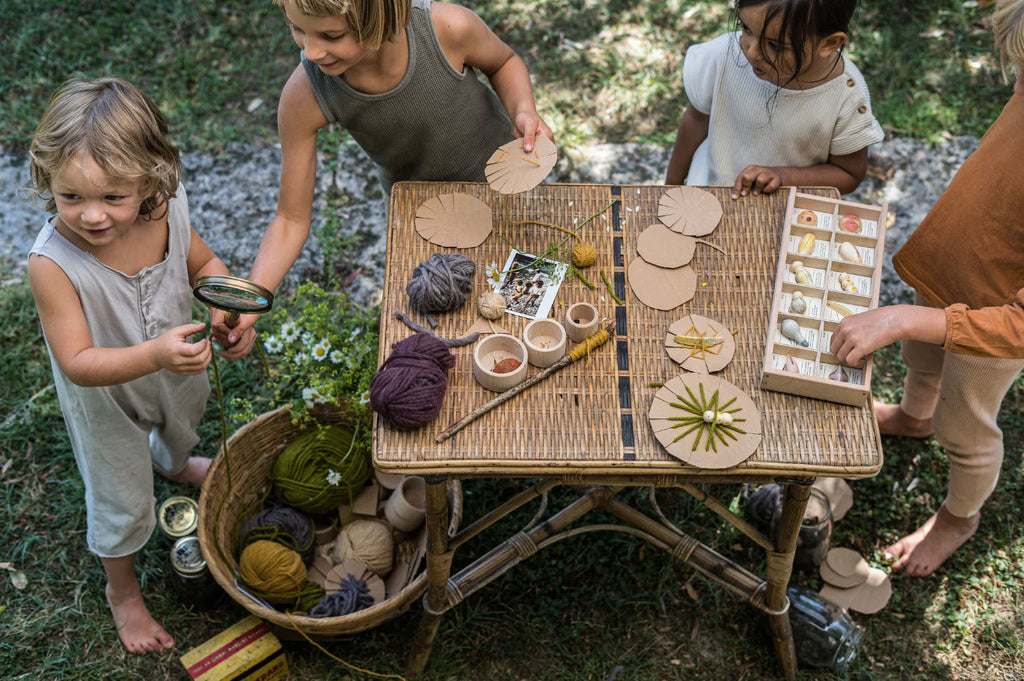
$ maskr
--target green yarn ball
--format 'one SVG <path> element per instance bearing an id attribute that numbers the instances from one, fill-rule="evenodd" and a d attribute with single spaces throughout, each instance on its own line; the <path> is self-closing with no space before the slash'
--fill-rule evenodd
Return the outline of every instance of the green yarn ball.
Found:
<path id="1" fill-rule="evenodd" d="M 350 502 L 372 474 L 372 466 L 367 438 L 360 437 L 359 428 L 353 430 L 340 426 L 317 427 L 306 432 L 280 452 L 273 464 L 270 474 L 270 480 L 279 499 L 288 505 L 310 514 L 323 514 L 334 511 L 340 504 Z"/>

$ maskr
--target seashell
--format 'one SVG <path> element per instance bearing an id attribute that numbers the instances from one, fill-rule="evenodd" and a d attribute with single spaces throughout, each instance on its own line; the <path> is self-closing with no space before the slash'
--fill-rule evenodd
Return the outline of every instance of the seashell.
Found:
<path id="1" fill-rule="evenodd" d="M 813 250 L 815 242 L 815 235 L 808 233 L 801 238 L 797 249 L 799 254 L 811 254 Z"/>
<path id="2" fill-rule="evenodd" d="M 812 285 L 812 279 L 810 274 L 806 268 L 802 267 L 793 272 L 795 281 L 802 285 Z"/>
<path id="3" fill-rule="evenodd" d="M 801 373 L 797 364 L 795 360 L 791 355 L 787 355 L 785 364 L 782 371 L 797 373 Z"/>
<path id="4" fill-rule="evenodd" d="M 851 233 L 856 233 L 860 232 L 862 225 L 861 219 L 854 215 L 845 215 L 840 217 L 838 223 L 841 230 Z"/>
<path id="5" fill-rule="evenodd" d="M 817 216 L 813 211 L 807 210 L 803 210 L 797 215 L 796 222 L 802 225 L 815 226 L 818 222 Z"/>
<path id="6" fill-rule="evenodd" d="M 790 318 L 782 321 L 780 329 L 783 336 L 804 347 L 808 347 L 809 345 L 808 341 L 803 337 L 799 324 Z"/>
<path id="7" fill-rule="evenodd" d="M 853 293 L 857 293 L 857 288 L 851 277 L 847 274 L 839 274 L 838 278 L 838 282 L 843 291 Z"/>
<path id="8" fill-rule="evenodd" d="M 845 261 L 855 263 L 862 263 L 863 261 L 859 252 L 850 242 L 843 242 L 839 245 L 838 252 L 839 256 Z"/>
<path id="9" fill-rule="evenodd" d="M 732 424 L 733 420 L 732 415 L 726 412 L 718 412 L 715 419 L 716 424 L 723 425 L 727 426 Z"/>
<path id="10" fill-rule="evenodd" d="M 845 318 L 854 314 L 854 312 L 848 308 L 838 303 L 831 301 L 829 301 L 825 304 L 838 315 L 842 318 Z"/>
<path id="11" fill-rule="evenodd" d="M 840 382 L 848 382 L 848 377 L 842 366 L 837 366 L 835 370 L 829 374 L 829 379 Z"/>
<path id="12" fill-rule="evenodd" d="M 807 309 L 807 303 L 801 291 L 795 291 L 792 296 L 789 308 L 790 312 L 796 314 L 804 314 Z"/>

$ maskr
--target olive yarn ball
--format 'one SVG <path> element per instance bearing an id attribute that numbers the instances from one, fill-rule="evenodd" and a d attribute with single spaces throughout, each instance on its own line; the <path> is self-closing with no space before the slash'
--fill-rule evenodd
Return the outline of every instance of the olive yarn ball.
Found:
<path id="1" fill-rule="evenodd" d="M 572 252 L 572 261 L 575 266 L 579 268 L 585 268 L 593 265 L 596 261 L 597 255 L 595 247 L 589 244 L 580 243 L 573 247 Z"/>

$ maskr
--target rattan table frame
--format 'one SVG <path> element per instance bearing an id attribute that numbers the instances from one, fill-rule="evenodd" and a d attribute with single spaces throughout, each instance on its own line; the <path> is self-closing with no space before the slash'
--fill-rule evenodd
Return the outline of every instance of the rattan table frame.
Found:
<path id="1" fill-rule="evenodd" d="M 644 539 L 742 596 L 767 613 L 783 676 L 793 678 L 797 667 L 785 598 L 800 526 L 812 482 L 818 476 L 856 478 L 875 476 L 881 465 L 881 442 L 870 404 L 851 406 L 760 390 L 758 386 L 785 211 L 785 191 L 731 201 L 728 188 L 710 188 L 723 205 L 723 221 L 697 250 L 693 263 L 699 287 L 693 300 L 669 312 L 642 305 L 629 288 L 626 269 L 636 254 L 637 235 L 656 220 L 663 186 L 551 184 L 512 197 L 495 193 L 484 183 L 402 182 L 393 187 L 388 224 L 388 248 L 382 303 L 380 360 L 410 331 L 393 317 L 396 312 L 411 313 L 405 287 L 416 265 L 437 252 L 456 252 L 422 240 L 414 230 L 415 211 L 426 200 L 444 193 L 465 192 L 491 205 L 494 233 L 479 247 L 460 250 L 479 266 L 472 301 L 485 290 L 484 265 L 504 262 L 511 248 L 538 255 L 566 239 L 558 252 L 564 260 L 572 238 L 540 222 L 575 231 L 598 251 L 597 264 L 584 272 L 595 286 L 592 290 L 573 277 L 563 283 L 550 316 L 560 318 L 570 303 L 586 299 L 615 324 L 615 337 L 603 347 L 483 416 L 440 445 L 434 441 L 438 432 L 493 396 L 472 379 L 472 346 L 452 349 L 457 358 L 442 411 L 435 423 L 415 430 L 398 430 L 377 416 L 374 429 L 374 464 L 381 471 L 424 476 L 427 481 L 427 594 L 405 672 L 416 679 L 425 667 L 443 613 L 542 548 L 562 539 L 597 530 L 618 530 Z M 749 394 L 761 412 L 764 436 L 758 450 L 744 464 L 720 470 L 694 468 L 668 455 L 654 437 L 645 415 L 658 385 L 683 372 L 663 351 L 667 325 L 690 312 L 719 320 L 736 333 L 734 360 L 719 374 Z M 764 580 L 687 535 L 660 512 L 654 490 L 673 487 L 688 492 L 767 551 L 767 573 Z M 784 483 L 783 510 L 773 541 L 704 491 L 700 483 L 773 482 Z M 446 480 L 476 477 L 517 478 L 536 482 L 454 533 L 449 532 Z M 533 522 L 454 575 L 450 573 L 456 549 L 505 516 L 539 497 L 541 504 Z M 438 336 L 460 337 L 476 318 L 475 305 L 467 303 L 458 311 L 438 316 Z M 579 498 L 544 519 L 548 491 L 561 484 L 577 489 Z M 645 514 L 615 496 L 624 487 L 649 487 L 652 515 Z M 569 527 L 591 510 L 602 508 L 622 523 Z M 518 336 L 528 320 L 506 314 L 500 322 Z M 801 189 L 806 192 L 835 197 L 834 189 Z"/>

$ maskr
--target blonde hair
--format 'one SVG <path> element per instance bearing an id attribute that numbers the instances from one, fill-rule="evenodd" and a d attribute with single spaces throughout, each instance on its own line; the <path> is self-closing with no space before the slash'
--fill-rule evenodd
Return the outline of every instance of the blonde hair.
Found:
<path id="1" fill-rule="evenodd" d="M 132 84 L 116 78 L 104 78 L 95 80 L 74 79 L 64 84 L 53 96 L 34 134 L 30 148 L 32 191 L 33 198 L 45 200 L 45 209 L 52 212 L 56 207 L 50 188 L 53 178 L 80 155 L 89 155 L 112 181 L 138 183 L 141 202 L 139 212 L 146 219 L 155 217 L 154 212 L 176 194 L 181 172 L 180 151 L 166 139 L 168 129 L 166 121 L 153 101 Z"/>
<path id="2" fill-rule="evenodd" d="M 992 21 L 995 39 L 995 44 L 1000 56 L 1001 66 L 1005 75 L 1008 63 L 1014 75 L 1019 76 L 1024 69 L 1024 0 L 997 0 L 996 7 Z"/>
<path id="3" fill-rule="evenodd" d="M 411 0 L 273 0 L 275 4 L 283 10 L 288 2 L 307 17 L 328 17 L 337 16 L 344 19 L 353 35 L 362 46 L 374 50 L 380 48 L 382 44 L 393 39 L 408 23 L 411 12 Z"/>

